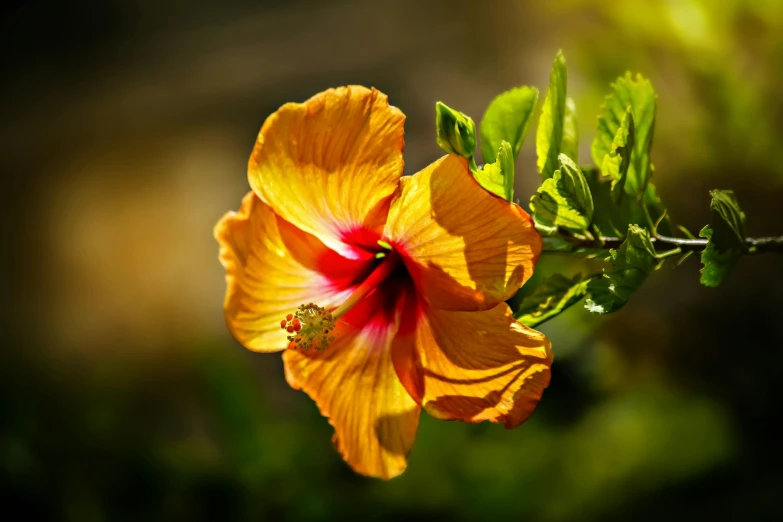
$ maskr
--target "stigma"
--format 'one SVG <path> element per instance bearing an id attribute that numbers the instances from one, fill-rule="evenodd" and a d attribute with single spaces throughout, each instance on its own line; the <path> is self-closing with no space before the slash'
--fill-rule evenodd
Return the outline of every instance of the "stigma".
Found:
<path id="1" fill-rule="evenodd" d="M 335 319 L 331 312 L 313 303 L 299 305 L 294 314 L 288 314 L 279 324 L 288 333 L 287 340 L 292 343 L 294 347 L 305 351 L 314 348 L 318 350 L 323 350 L 335 339 L 333 333 L 335 326 Z"/>

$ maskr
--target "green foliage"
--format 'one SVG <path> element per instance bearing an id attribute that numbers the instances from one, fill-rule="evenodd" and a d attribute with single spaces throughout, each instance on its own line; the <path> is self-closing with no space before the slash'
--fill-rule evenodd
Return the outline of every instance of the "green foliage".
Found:
<path id="1" fill-rule="evenodd" d="M 567 70 L 563 52 L 558 52 L 553 64 L 536 134 L 537 167 L 544 180 L 529 202 L 536 229 L 544 236 L 543 251 L 571 254 L 589 259 L 601 259 L 611 265 L 599 276 L 568 278 L 558 273 L 543 282 L 530 293 L 519 293 L 516 298 L 518 318 L 527 325 L 536 325 L 558 314 L 585 296 L 587 309 L 600 315 L 621 309 L 654 268 L 669 258 L 677 258 L 680 264 L 691 254 L 701 252 L 701 282 L 708 286 L 718 286 L 743 254 L 781 250 L 774 239 L 759 243 L 745 238 L 745 218 L 732 191 L 711 191 L 712 223 L 700 231 L 701 242 L 685 229 L 686 241 L 672 235 L 676 230 L 651 180 L 654 169 L 650 158 L 655 122 L 657 98 L 650 82 L 640 75 L 633 76 L 629 73 L 617 79 L 603 104 L 591 150 L 597 168 L 578 166 L 578 137 L 577 112 L 573 99 L 567 97 Z M 486 165 L 478 168 L 472 158 L 476 143 L 475 126 L 469 117 L 442 104 L 437 105 L 438 143 L 444 150 L 470 158 L 472 174 L 483 188 L 508 201 L 514 201 L 514 163 L 526 134 L 538 97 L 538 89 L 524 86 L 502 93 L 491 102 L 481 122 L 482 154 Z M 765 246 L 748 248 L 747 242 Z"/>
<path id="2" fill-rule="evenodd" d="M 507 141 L 501 140 L 495 163 L 485 165 L 473 172 L 475 178 L 484 189 L 508 201 L 513 201 L 514 191 L 514 156 L 511 145 Z"/>
<path id="3" fill-rule="evenodd" d="M 578 163 L 578 124 L 576 106 L 574 100 L 569 97 L 566 101 L 565 113 L 562 139 L 561 143 L 560 152 L 571 158 Z"/>
<path id="4" fill-rule="evenodd" d="M 604 270 L 602 277 L 591 281 L 587 284 L 590 296 L 586 301 L 586 308 L 591 312 L 599 314 L 615 312 L 624 306 L 632 295 L 641 285 L 652 270 L 656 267 L 658 261 L 647 230 L 632 224 L 628 230 L 628 235 L 619 249 L 610 252 L 612 266 Z"/>
<path id="5" fill-rule="evenodd" d="M 702 229 L 699 235 L 708 240 L 707 247 L 702 253 L 701 260 L 704 266 L 701 272 L 701 283 L 707 286 L 715 287 L 720 284 L 746 250 L 745 215 L 740 208 L 733 191 L 712 190 L 710 194 L 712 198 L 711 205 L 712 223 Z"/>
<path id="6" fill-rule="evenodd" d="M 554 172 L 554 177 L 546 179 L 535 195 L 531 198 L 531 207 L 536 227 L 542 234 L 549 235 L 553 234 L 560 228 L 575 232 L 583 232 L 587 230 L 592 222 L 593 210 L 593 201 L 587 181 L 578 166 L 564 154 L 559 154 L 558 159 L 560 168 Z"/>
<path id="7" fill-rule="evenodd" d="M 449 154 L 453 154 L 472 159 L 476 146 L 476 126 L 472 119 L 468 116 L 447 106 L 441 102 L 436 102 L 436 132 L 437 142 L 440 147 Z"/>
<path id="8" fill-rule="evenodd" d="M 611 146 L 610 152 L 604 156 L 603 164 L 601 168 L 605 176 L 611 177 L 611 195 L 614 203 L 619 204 L 623 198 L 624 191 L 634 143 L 634 131 L 635 133 L 632 111 L 629 107 L 624 115 Z"/>
<path id="9" fill-rule="evenodd" d="M 482 119 L 480 126 L 481 146 L 482 155 L 485 163 L 492 163 L 503 139 L 512 145 L 514 159 L 518 156 L 519 150 L 527 132 L 532 114 L 538 100 L 539 90 L 533 87 L 522 86 L 507 91 L 497 96 L 490 104 Z"/>
<path id="10" fill-rule="evenodd" d="M 515 315 L 520 322 L 529 327 L 534 327 L 558 315 L 582 299 L 587 293 L 588 284 L 596 275 L 586 276 L 579 274 L 570 279 L 560 274 L 554 274 L 540 283 L 529 297 L 523 300 Z"/>
<path id="11" fill-rule="evenodd" d="M 608 178 L 602 176 L 598 169 L 588 168 L 583 170 L 594 200 L 594 207 L 593 224 L 601 230 L 605 235 L 623 236 L 622 230 L 626 230 L 632 224 L 644 227 L 649 227 L 649 221 L 641 203 L 629 197 L 623 197 L 618 203 L 613 196 L 612 187 L 613 181 Z M 646 206 L 652 220 L 656 221 L 663 215 L 665 211 L 652 183 L 648 183 L 642 203 Z M 658 232 L 664 234 L 671 234 L 671 228 L 667 218 L 658 225 Z"/>
<path id="12" fill-rule="evenodd" d="M 719 227 L 719 223 L 727 225 L 727 230 L 730 230 L 736 240 L 744 244 L 746 236 L 745 227 L 745 213 L 740 209 L 739 204 L 733 191 L 725 190 L 714 190 L 710 192 L 712 198 L 710 207 L 716 227 Z"/>
<path id="13" fill-rule="evenodd" d="M 650 155 L 655 120 L 656 96 L 650 82 L 638 74 L 635 79 L 628 73 L 612 84 L 612 92 L 606 97 L 603 107 L 603 111 L 598 120 L 598 131 L 592 145 L 592 156 L 596 165 L 603 166 L 605 157 L 611 154 L 617 133 L 621 126 L 626 112 L 630 108 L 633 117 L 634 129 L 634 145 L 624 187 L 626 192 L 637 200 L 643 198 L 652 170 Z"/>
<path id="14" fill-rule="evenodd" d="M 627 229 L 628 223 L 625 223 L 622 218 L 621 208 L 614 203 L 611 190 L 611 181 L 607 178 L 602 177 L 600 170 L 593 168 L 584 168 L 583 174 L 588 184 L 594 204 L 594 212 L 592 220 L 592 224 L 597 227 L 605 234 L 619 236 L 623 234 L 618 231 Z"/>
<path id="15" fill-rule="evenodd" d="M 543 105 L 536 136 L 536 149 L 538 158 L 537 165 L 539 171 L 544 178 L 552 178 L 557 167 L 557 160 L 561 150 L 564 132 L 566 109 L 567 75 L 566 64 L 562 51 L 558 51 L 554 61 L 546 97 Z"/>

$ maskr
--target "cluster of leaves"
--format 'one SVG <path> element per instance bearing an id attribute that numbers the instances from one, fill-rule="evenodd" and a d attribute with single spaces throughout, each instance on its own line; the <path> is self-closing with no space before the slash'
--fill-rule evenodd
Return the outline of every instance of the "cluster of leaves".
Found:
<path id="1" fill-rule="evenodd" d="M 623 307 L 652 271 L 660 267 L 666 258 L 679 257 L 681 261 L 696 250 L 702 249 L 702 283 L 708 286 L 718 286 L 742 254 L 747 252 L 744 215 L 731 191 L 711 191 L 712 224 L 700 231 L 701 241 L 683 227 L 679 228 L 685 238 L 670 237 L 672 226 L 652 181 L 654 170 L 651 158 L 657 99 L 651 83 L 640 75 L 627 74 L 613 83 L 602 107 L 591 151 L 595 167 L 579 167 L 577 116 L 574 101 L 567 96 L 567 70 L 564 56 L 560 51 L 555 58 L 547 92 L 541 108 L 536 135 L 537 168 L 543 182 L 529 202 L 536 228 L 544 237 L 544 249 L 601 259 L 607 264 L 600 273 L 570 276 L 556 274 L 540 282 L 517 307 L 516 314 L 521 323 L 534 326 L 554 317 L 583 299 L 588 311 L 598 314 L 614 312 Z M 539 93 L 535 87 L 521 86 L 500 94 L 491 102 L 480 123 L 479 132 L 483 165 L 478 166 L 473 156 L 477 146 L 476 125 L 470 117 L 439 102 L 436 107 L 437 141 L 442 150 L 468 158 L 477 183 L 496 196 L 518 203 L 514 196 L 514 164 L 538 103 Z"/>

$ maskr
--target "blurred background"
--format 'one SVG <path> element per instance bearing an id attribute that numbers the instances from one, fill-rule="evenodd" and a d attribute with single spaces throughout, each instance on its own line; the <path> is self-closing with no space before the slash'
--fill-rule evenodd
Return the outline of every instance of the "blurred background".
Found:
<path id="1" fill-rule="evenodd" d="M 778 422 L 783 412 L 783 258 L 771 255 L 743 259 L 718 290 L 699 286 L 697 259 L 655 272 L 624 310 L 608 317 L 591 316 L 579 306 L 541 327 L 553 340 L 556 357 L 551 384 L 533 418 L 519 429 L 443 422 L 424 416 L 406 474 L 387 483 L 355 476 L 330 446 L 331 428 L 307 396 L 286 386 L 279 356 L 252 354 L 233 341 L 222 320 L 223 274 L 211 228 L 224 211 L 237 208 L 247 188 L 246 162 L 263 119 L 286 101 L 301 101 L 328 87 L 352 83 L 377 86 L 406 114 L 406 173 L 413 173 L 441 155 L 435 143 L 434 104 L 438 99 L 479 119 L 493 95 L 524 83 L 545 91 L 554 54 L 562 47 L 569 65 L 569 93 L 578 104 L 582 164 L 591 163 L 589 150 L 602 97 L 614 79 L 629 69 L 649 77 L 660 96 L 654 148 L 655 183 L 674 220 L 696 231 L 709 220 L 709 188 L 734 188 L 747 214 L 750 235 L 782 234 L 783 166 L 779 155 L 783 138 L 783 2 L 776 0 L 489 1 L 172 2 L 79 0 L 72 2 L 16 1 L 4 7 L 0 29 L 0 135 L 2 266 L 0 333 L 0 493 L 4 513 L 25 513 L 25 518 L 74 521 L 174 520 L 493 519 L 504 516 L 517 520 L 780 520 L 783 515 L 783 449 Z M 537 186 L 532 126 L 517 165 L 517 194 L 526 202 Z M 569 270 L 562 258 L 546 259 L 540 271 Z"/>

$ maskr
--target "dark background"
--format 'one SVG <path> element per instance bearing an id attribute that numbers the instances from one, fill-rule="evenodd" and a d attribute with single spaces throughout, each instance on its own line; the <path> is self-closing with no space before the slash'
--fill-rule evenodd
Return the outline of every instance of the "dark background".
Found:
<path id="1" fill-rule="evenodd" d="M 377 86 L 406 114 L 406 172 L 413 173 L 441 155 L 434 140 L 434 104 L 438 99 L 479 119 L 493 95 L 519 84 L 546 87 L 552 59 L 561 47 L 569 63 L 569 92 L 580 110 L 581 162 L 589 165 L 597 111 L 611 81 L 629 69 L 649 77 L 660 96 L 653 158 L 658 189 L 674 220 L 696 231 L 709 220 L 709 188 L 734 188 L 746 212 L 751 235 L 782 234 L 783 187 L 783 2 L 726 0 L 513 2 L 493 1 L 126 2 L 81 0 L 72 2 L 19 2 L 4 10 L 0 27 L 0 198 L 3 283 L 0 304 L 0 498 L 3 513 L 67 521 L 180 520 L 474 519 L 577 520 L 780 520 L 783 516 L 783 449 L 780 428 L 783 369 L 783 259 L 775 254 L 744 259 L 718 290 L 699 286 L 697 259 L 655 272 L 625 309 L 609 317 L 593 317 L 579 307 L 541 327 L 554 342 L 553 380 L 534 417 L 520 429 L 442 422 L 424 416 L 406 474 L 387 483 L 354 475 L 330 446 L 331 429 L 307 396 L 286 386 L 279 356 L 253 354 L 232 341 L 221 316 L 224 282 L 211 227 L 225 211 L 236 208 L 247 189 L 246 162 L 263 119 L 286 101 L 301 101 L 328 87 L 352 83 Z M 535 169 L 533 126 L 517 163 L 517 194 L 526 202 L 540 181 Z M 562 258 L 546 259 L 540 271 L 572 270 Z"/>

